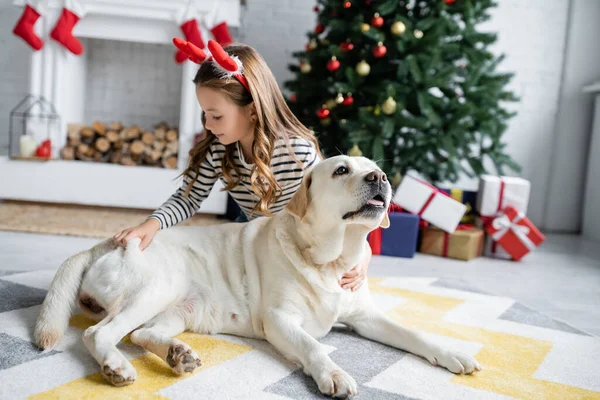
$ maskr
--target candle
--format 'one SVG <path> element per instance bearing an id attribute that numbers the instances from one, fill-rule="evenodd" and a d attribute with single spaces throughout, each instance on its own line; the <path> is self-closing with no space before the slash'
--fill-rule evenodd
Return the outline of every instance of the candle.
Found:
<path id="1" fill-rule="evenodd" d="M 32 136 L 28 135 L 24 135 L 20 137 L 20 155 L 23 157 L 29 157 L 33 156 L 36 150 L 37 146 L 35 139 Z"/>

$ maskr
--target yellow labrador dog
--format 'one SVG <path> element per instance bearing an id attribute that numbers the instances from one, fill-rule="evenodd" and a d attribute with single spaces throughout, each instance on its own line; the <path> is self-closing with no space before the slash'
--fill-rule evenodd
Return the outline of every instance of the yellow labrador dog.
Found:
<path id="1" fill-rule="evenodd" d="M 60 267 L 44 302 L 35 329 L 36 342 L 44 350 L 52 349 L 63 336 L 75 305 L 79 305 L 86 314 L 101 321 L 84 332 L 83 339 L 88 349 L 101 366 L 101 372 L 108 381 L 117 386 L 131 384 L 136 378 L 136 370 L 115 345 L 132 330 L 131 341 L 158 355 L 178 374 L 190 372 L 201 364 L 199 356 L 186 344 L 172 337 L 186 330 L 206 334 L 223 333 L 267 340 L 287 357 L 299 363 L 305 372 L 313 377 L 322 393 L 338 397 L 357 395 L 357 385 L 354 379 L 333 362 L 317 340 L 327 334 L 336 322 L 346 324 L 362 336 L 418 355 L 455 373 L 471 373 L 481 368 L 471 356 L 442 348 L 415 331 L 403 327 L 375 307 L 366 284 L 355 292 L 343 290 L 338 283 L 341 277 L 361 260 L 368 249 L 366 238 L 368 233 L 379 226 L 390 226 L 386 211 L 391 198 L 391 188 L 384 173 L 367 158 L 339 156 L 320 162 L 306 176 L 301 187 L 285 210 L 270 218 L 260 218 L 245 224 L 230 224 L 202 227 L 177 227 L 159 232 L 144 253 L 138 247 L 139 239 L 133 240 L 124 248 L 114 248 L 111 239 L 71 257 Z"/>

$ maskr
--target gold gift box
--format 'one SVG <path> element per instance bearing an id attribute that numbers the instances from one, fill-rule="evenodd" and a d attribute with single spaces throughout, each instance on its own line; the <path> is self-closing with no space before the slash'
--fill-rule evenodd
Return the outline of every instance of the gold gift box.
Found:
<path id="1" fill-rule="evenodd" d="M 470 226 L 459 226 L 454 233 L 449 234 L 437 228 L 433 227 L 423 228 L 421 242 L 419 251 L 423 253 L 467 261 L 478 257 L 482 255 L 484 240 L 484 231 L 478 228 Z M 447 234 L 447 254 L 444 256 L 445 236 Z"/>

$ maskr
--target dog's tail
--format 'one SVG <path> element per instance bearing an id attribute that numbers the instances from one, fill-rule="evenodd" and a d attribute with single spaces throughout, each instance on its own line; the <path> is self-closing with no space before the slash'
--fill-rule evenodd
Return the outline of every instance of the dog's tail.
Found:
<path id="1" fill-rule="evenodd" d="M 71 317 L 77 303 L 79 290 L 83 276 L 88 267 L 97 259 L 115 248 L 112 239 L 108 239 L 88 250 L 83 251 L 69 258 L 61 265 L 52 282 L 47 295 L 42 305 L 41 311 L 36 323 L 34 335 L 36 344 L 45 351 L 52 350 L 62 338 L 67 328 Z"/>

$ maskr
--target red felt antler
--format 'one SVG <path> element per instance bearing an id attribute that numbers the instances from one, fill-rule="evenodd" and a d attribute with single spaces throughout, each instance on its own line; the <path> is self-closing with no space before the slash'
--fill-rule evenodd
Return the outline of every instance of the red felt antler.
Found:
<path id="1" fill-rule="evenodd" d="M 221 46 L 220 44 L 213 40 L 208 40 L 208 48 L 217 63 L 223 68 L 228 71 L 233 73 L 238 72 L 239 68 L 238 64 L 235 61 Z"/>
<path id="2" fill-rule="evenodd" d="M 207 59 L 207 55 L 204 51 L 193 44 L 180 38 L 174 38 L 173 42 L 175 46 L 186 54 L 187 54 L 189 59 L 194 62 L 198 64 L 202 63 Z"/>
<path id="3" fill-rule="evenodd" d="M 230 56 L 221 46 L 220 44 L 213 40 L 208 40 L 208 48 L 211 56 L 210 59 L 204 51 L 193 44 L 180 38 L 174 38 L 173 41 L 174 45 L 183 52 L 188 55 L 188 58 L 192 61 L 199 64 L 212 59 L 216 65 L 214 66 L 221 69 L 221 77 L 224 78 L 235 77 L 250 93 L 250 89 L 247 80 L 242 71 L 242 65 L 238 58 Z"/>

